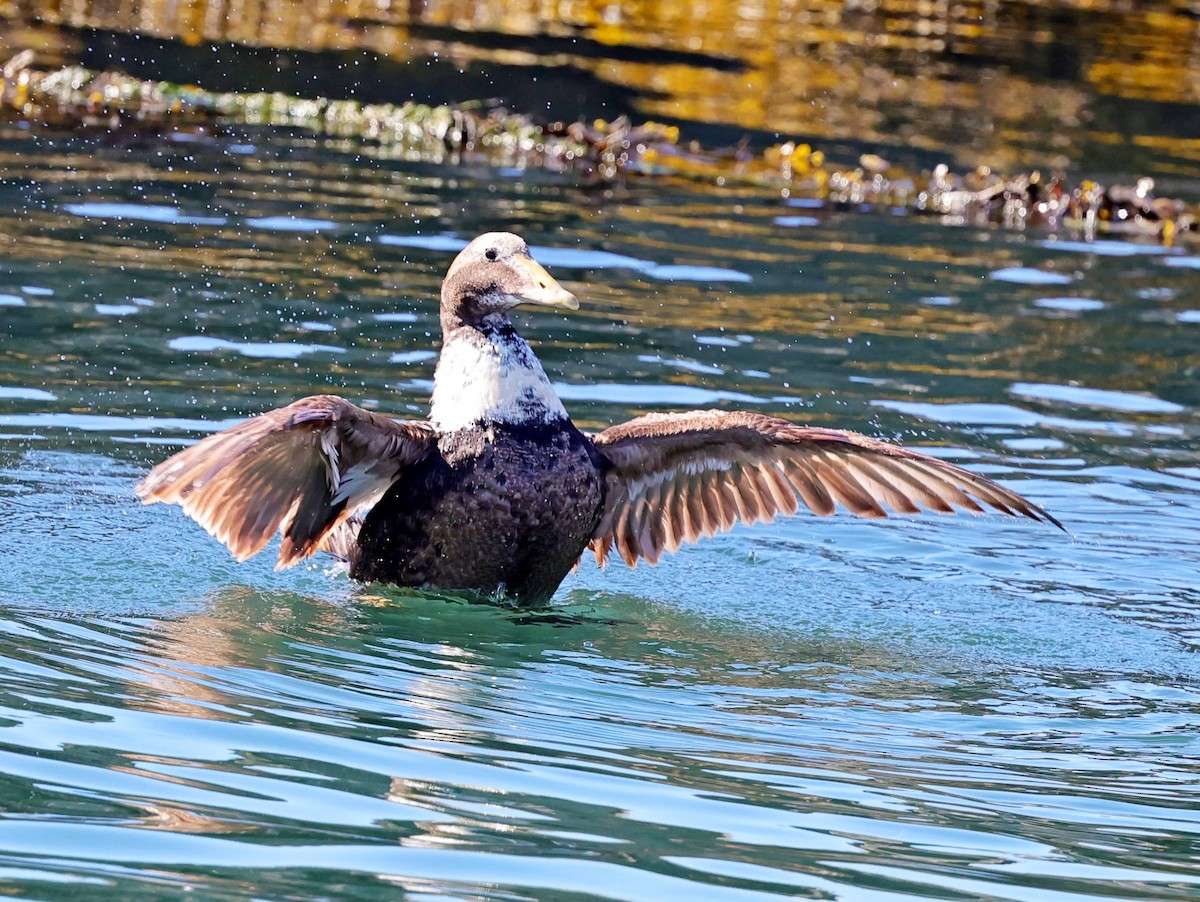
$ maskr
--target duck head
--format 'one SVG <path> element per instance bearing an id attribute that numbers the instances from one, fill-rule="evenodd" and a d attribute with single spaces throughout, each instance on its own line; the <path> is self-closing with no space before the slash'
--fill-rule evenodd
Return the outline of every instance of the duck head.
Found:
<path id="1" fill-rule="evenodd" d="M 449 268 L 442 287 L 441 310 L 443 329 L 447 331 L 460 325 L 479 325 L 489 318 L 504 317 L 516 306 L 527 304 L 570 310 L 578 309 L 579 304 L 575 295 L 565 289 L 531 256 L 524 240 L 513 233 L 494 232 L 480 235 L 461 251 Z"/>

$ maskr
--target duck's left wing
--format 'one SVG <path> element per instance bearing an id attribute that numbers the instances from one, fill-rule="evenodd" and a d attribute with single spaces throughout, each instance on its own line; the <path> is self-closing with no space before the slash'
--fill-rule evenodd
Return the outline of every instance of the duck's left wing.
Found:
<path id="1" fill-rule="evenodd" d="M 832 515 L 838 503 L 859 517 L 887 517 L 887 509 L 900 513 L 916 513 L 923 509 L 952 514 L 957 507 L 981 513 L 987 506 L 1009 515 L 1022 516 L 1063 527 L 1045 510 L 990 480 L 948 462 L 852 432 L 795 425 L 779 419 L 748 412 L 697 411 L 677 414 L 650 414 L 608 429 L 593 438 L 598 450 L 610 464 L 606 474 L 604 511 L 590 546 L 602 565 L 613 547 L 627 564 L 634 566 L 639 556 L 654 564 L 664 551 L 675 552 L 681 544 L 731 528 L 736 523 L 767 522 L 780 513 L 794 514 L 802 504 L 820 516 Z"/>
<path id="2" fill-rule="evenodd" d="M 144 503 L 175 503 L 229 549 L 238 560 L 245 560 L 262 549 L 278 530 L 284 533 L 276 568 L 291 566 L 320 548 L 337 551 L 334 539 L 355 511 L 375 503 L 396 479 L 402 469 L 423 458 L 436 444 L 434 431 L 427 422 L 391 420 L 334 396 L 312 396 L 256 417 L 200 441 L 156 466 L 135 489 Z"/>

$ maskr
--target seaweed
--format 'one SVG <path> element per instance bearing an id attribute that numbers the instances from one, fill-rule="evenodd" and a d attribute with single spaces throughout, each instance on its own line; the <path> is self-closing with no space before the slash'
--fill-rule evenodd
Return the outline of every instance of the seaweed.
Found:
<path id="1" fill-rule="evenodd" d="M 630 178 L 669 176 L 726 185 L 744 183 L 779 190 L 784 197 L 807 197 L 835 210 L 890 209 L 939 217 L 947 223 L 1075 231 L 1090 239 L 1102 234 L 1147 237 L 1169 244 L 1198 238 L 1199 209 L 1179 199 L 1155 196 L 1153 179 L 1144 176 L 1130 185 L 1106 185 L 1088 177 L 1071 181 L 1063 171 L 1002 174 L 983 166 L 958 174 L 943 162 L 927 172 L 912 173 L 873 154 L 864 154 L 852 165 L 837 165 L 805 143 L 789 141 L 756 151 L 746 143 L 714 149 L 683 141 L 677 127 L 649 121 L 637 125 L 625 117 L 592 123 L 543 121 L 490 100 L 450 105 L 367 103 L 351 100 L 295 97 L 279 93 L 217 93 L 194 86 L 133 78 L 118 71 L 97 72 L 76 65 L 48 71 L 33 68 L 34 54 L 27 50 L 15 55 L 0 71 L 0 122 L 84 133 L 117 142 L 179 132 L 212 133 L 237 125 L 299 129 L 314 134 L 377 144 L 393 156 L 434 163 L 477 163 L 575 173 L 585 180 L 604 184 Z"/>

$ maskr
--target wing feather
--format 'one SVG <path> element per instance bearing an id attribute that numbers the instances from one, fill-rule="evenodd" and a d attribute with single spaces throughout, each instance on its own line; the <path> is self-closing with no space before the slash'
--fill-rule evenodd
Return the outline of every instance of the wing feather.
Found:
<path id="1" fill-rule="evenodd" d="M 759 465 L 759 469 L 769 489 L 777 510 L 786 515 L 793 515 L 798 511 L 799 503 L 796 494 L 775 460 L 769 459 Z"/>
<path id="2" fill-rule="evenodd" d="M 908 490 L 915 505 L 940 513 L 953 513 L 954 508 L 937 488 L 943 481 L 939 478 L 934 486 L 929 484 L 927 475 L 922 475 L 919 469 L 915 468 L 910 464 L 906 465 L 890 458 L 886 458 L 875 462 L 877 467 L 893 486 L 902 486 Z M 978 512 L 983 510 L 968 496 L 963 506 Z"/>
<path id="3" fill-rule="evenodd" d="M 883 518 L 888 515 L 844 465 L 840 455 L 826 453 L 820 456 L 818 460 L 825 483 L 830 487 L 840 503 L 855 515 L 866 518 Z"/>
<path id="4" fill-rule="evenodd" d="M 159 464 L 139 484 L 136 491 L 144 503 L 175 503 L 242 561 L 261 551 L 277 532 L 283 532 L 277 567 L 287 567 L 312 554 L 359 509 L 375 503 L 404 468 L 425 456 L 434 445 L 434 432 L 428 423 L 397 421 L 365 410 L 334 396 L 311 396 L 208 437 Z"/>
<path id="5" fill-rule="evenodd" d="M 613 535 L 618 553 L 626 564 L 631 567 L 635 566 L 638 556 L 634 549 L 636 543 L 632 536 L 630 529 L 630 521 L 632 510 L 630 506 L 626 505 L 619 512 L 614 526 Z"/>
<path id="6" fill-rule="evenodd" d="M 740 511 L 739 496 L 734 484 L 727 476 L 726 472 L 718 472 L 713 474 L 713 483 L 721 500 L 723 510 L 722 529 L 727 530 L 732 528 L 738 521 L 740 517 Z"/>
<path id="7" fill-rule="evenodd" d="M 757 504 L 756 487 L 745 478 L 744 468 L 739 464 L 726 473 L 726 478 L 733 492 L 740 522 L 750 524 L 757 522 L 761 511 Z"/>
<path id="8" fill-rule="evenodd" d="M 680 493 L 680 505 L 685 527 L 683 537 L 685 542 L 693 543 L 699 540 L 703 533 L 704 516 L 699 498 L 700 487 L 698 479 L 694 479 L 684 485 Z"/>
<path id="9" fill-rule="evenodd" d="M 917 514 L 922 509 L 906 490 L 912 491 L 913 488 L 903 476 L 903 467 L 896 473 L 894 481 L 889 481 L 889 472 L 881 465 L 887 460 L 879 461 L 850 456 L 846 457 L 846 464 L 856 476 L 862 485 L 885 507 L 902 514 Z M 983 510 L 973 503 L 971 509 L 977 511 Z M 925 493 L 922 488 L 918 495 Z"/>
<path id="10" fill-rule="evenodd" d="M 706 526 L 708 519 L 703 499 L 703 478 L 699 476 L 690 484 L 686 499 L 686 509 L 688 516 L 688 542 L 695 542 L 706 533 Z"/>
<path id="11" fill-rule="evenodd" d="M 700 484 L 696 489 L 696 496 L 704 508 L 704 536 L 709 537 L 718 534 L 720 530 L 730 528 L 733 524 L 733 517 L 728 517 L 728 528 L 726 524 L 725 501 L 721 499 L 721 493 L 716 490 L 716 474 L 710 473 L 703 473 L 700 478 Z"/>
<path id="12" fill-rule="evenodd" d="M 800 457 L 785 460 L 789 471 L 793 473 L 792 483 L 801 493 L 802 498 L 811 511 L 820 516 L 832 516 L 836 509 L 836 502 L 811 466 Z"/>
<path id="13" fill-rule="evenodd" d="M 770 488 L 764 475 L 759 467 L 751 463 L 745 467 L 746 476 L 754 489 L 753 496 L 758 510 L 757 517 L 757 522 L 763 523 L 770 522 L 777 515 L 777 509 L 772 497 Z"/>
<path id="14" fill-rule="evenodd" d="M 766 522 L 781 514 L 795 514 L 802 504 L 817 515 L 832 515 L 839 505 L 859 517 L 880 518 L 891 512 L 911 514 L 925 509 L 943 513 L 991 509 L 1063 527 L 1047 511 L 985 477 L 939 459 L 852 432 L 797 425 L 751 412 L 698 411 L 678 414 L 649 414 L 595 435 L 596 446 L 607 461 L 604 510 L 592 540 L 593 551 L 602 565 L 613 547 L 631 567 L 639 557 L 653 563 L 666 551 L 673 552 L 681 545 L 732 527 L 736 523 Z"/>
<path id="15" fill-rule="evenodd" d="M 612 552 L 613 540 L 611 534 L 607 534 L 600 540 L 598 554 L 599 563 L 603 566 L 606 564 L 608 555 Z"/>
<path id="16" fill-rule="evenodd" d="M 661 531 L 657 530 L 654 515 L 662 504 L 661 495 L 662 488 L 661 484 L 649 486 L 644 494 L 639 499 L 635 508 L 636 522 L 632 535 L 638 541 L 636 546 L 646 550 L 645 558 L 652 561 L 655 547 L 661 547 L 662 539 Z"/>

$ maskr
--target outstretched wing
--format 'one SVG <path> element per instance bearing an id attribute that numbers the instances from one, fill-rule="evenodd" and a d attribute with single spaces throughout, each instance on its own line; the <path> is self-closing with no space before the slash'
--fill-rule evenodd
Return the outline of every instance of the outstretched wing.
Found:
<path id="1" fill-rule="evenodd" d="M 941 460 L 853 432 L 795 425 L 779 419 L 748 412 L 699 411 L 676 414 L 650 414 L 608 429 L 593 438 L 598 450 L 612 464 L 606 475 L 604 512 L 590 545 L 602 565 L 613 547 L 630 567 L 641 557 L 654 564 L 664 551 L 675 552 L 681 544 L 731 528 L 736 523 L 767 522 L 780 513 L 794 514 L 802 504 L 820 516 L 832 515 L 838 503 L 859 517 L 887 517 L 887 509 L 900 513 L 916 513 L 923 509 L 952 514 L 956 507 L 981 513 L 985 507 L 1063 527 L 1046 511 L 993 481 Z"/>
<path id="2" fill-rule="evenodd" d="M 432 427 L 425 422 L 397 421 L 365 410 L 335 396 L 311 396 L 208 437 L 156 466 L 135 489 L 144 503 L 176 503 L 242 561 L 259 552 L 279 530 L 284 534 L 276 569 L 291 566 L 316 551 L 325 539 L 357 510 L 374 504 L 395 480 L 402 469 L 423 458 L 436 444 Z"/>

